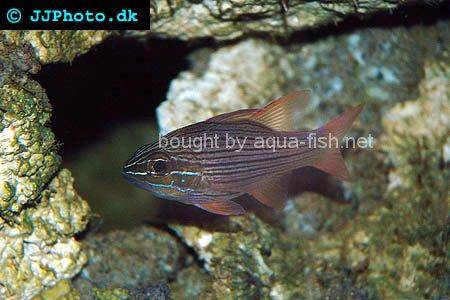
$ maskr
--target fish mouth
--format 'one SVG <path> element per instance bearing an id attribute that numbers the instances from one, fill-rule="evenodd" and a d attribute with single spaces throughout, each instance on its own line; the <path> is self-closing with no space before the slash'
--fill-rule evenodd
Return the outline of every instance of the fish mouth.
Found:
<path id="1" fill-rule="evenodd" d="M 148 191 L 152 191 L 148 184 L 147 184 L 137 176 L 129 171 L 126 171 L 125 169 L 123 170 L 122 170 L 121 174 L 123 178 L 132 184 L 140 188 Z"/>
<path id="2" fill-rule="evenodd" d="M 139 178 L 139 176 L 137 176 L 136 171 L 132 164 L 125 164 L 125 165 L 122 169 L 121 174 L 123 178 L 131 182 L 137 181 Z"/>
<path id="3" fill-rule="evenodd" d="M 146 162 L 142 163 L 136 163 L 133 158 L 129 160 L 123 165 L 122 171 L 122 175 L 126 178 L 138 178 L 147 175 L 146 164 Z"/>
<path id="4" fill-rule="evenodd" d="M 135 180 L 144 175 L 146 175 L 146 172 L 140 172 L 140 170 L 137 170 L 136 165 L 132 164 L 125 164 L 125 165 L 122 169 L 121 173 L 124 178 L 127 179 L 133 179 Z"/>
<path id="5" fill-rule="evenodd" d="M 121 173 L 122 177 L 127 180 L 133 180 L 133 176 L 128 172 L 124 170 L 122 170 Z"/>
<path id="6" fill-rule="evenodd" d="M 129 179 L 133 177 L 133 170 L 131 168 L 131 164 L 127 161 L 122 169 L 121 174 L 125 179 Z"/>

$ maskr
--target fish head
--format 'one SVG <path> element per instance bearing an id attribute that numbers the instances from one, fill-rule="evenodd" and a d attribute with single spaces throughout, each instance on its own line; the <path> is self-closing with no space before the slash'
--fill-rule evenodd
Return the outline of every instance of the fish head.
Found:
<path id="1" fill-rule="evenodd" d="M 122 174 L 126 180 L 141 188 L 149 191 L 158 197 L 170 200 L 184 200 L 201 182 L 201 177 L 198 168 L 193 164 L 186 163 L 186 161 L 179 158 L 177 154 L 171 152 L 160 148 L 153 148 L 146 145 L 138 149 L 135 153 L 123 166 Z"/>

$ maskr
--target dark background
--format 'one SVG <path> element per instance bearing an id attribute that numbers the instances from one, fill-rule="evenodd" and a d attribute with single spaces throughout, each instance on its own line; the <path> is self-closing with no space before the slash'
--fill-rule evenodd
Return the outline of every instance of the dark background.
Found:
<path id="1" fill-rule="evenodd" d="M 123 38 L 115 36 L 108 39 L 85 54 L 77 58 L 70 64 L 51 64 L 44 66 L 40 72 L 34 77 L 46 90 L 53 108 L 51 126 L 61 144 L 60 153 L 64 159 L 68 159 L 80 149 L 100 138 L 109 130 L 123 123 L 139 120 L 155 122 L 155 109 L 164 99 L 170 82 L 181 71 L 188 68 L 187 54 L 193 49 L 182 41 L 152 39 L 141 41 L 129 38 Z"/>

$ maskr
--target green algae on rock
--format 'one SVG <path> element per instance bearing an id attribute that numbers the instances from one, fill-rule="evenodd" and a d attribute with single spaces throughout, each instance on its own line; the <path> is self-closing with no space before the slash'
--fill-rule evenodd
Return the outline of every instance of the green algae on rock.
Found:
<path id="1" fill-rule="evenodd" d="M 55 140 L 54 135 L 46 125 L 50 118 L 51 108 L 44 90 L 36 83 L 29 80 L 27 90 L 16 84 L 6 84 L 0 88 L 0 131 L 0 176 L 1 180 L 0 187 L 0 216 L 9 215 L 20 212 L 25 205 L 31 205 L 35 202 L 45 186 L 58 169 L 60 162 L 60 158 L 56 153 Z"/>
<path id="2" fill-rule="evenodd" d="M 41 64 L 45 64 L 57 62 L 71 62 L 75 57 L 84 53 L 97 44 L 98 44 L 112 33 L 108 31 L 80 30 L 25 30 L 23 31 L 2 31 L 3 37 L 6 43 L 11 43 L 19 47 L 23 47 L 23 45 L 29 44 L 34 50 L 35 57 Z"/>
<path id="3" fill-rule="evenodd" d="M 50 35 L 57 39 L 58 33 L 30 31 L 3 31 L 0 35 L 0 201 L 0 298 L 28 299 L 64 279 L 68 279 L 76 275 L 87 260 L 79 242 L 73 236 L 84 230 L 90 215 L 90 210 L 86 202 L 79 197 L 73 187 L 73 179 L 69 171 L 60 169 L 61 158 L 57 154 L 57 147 L 54 135 L 48 126 L 51 113 L 51 106 L 43 88 L 27 76 L 40 70 L 40 64 L 62 60 L 71 60 L 76 55 L 86 51 L 88 42 L 79 44 L 78 48 L 59 45 L 55 48 L 55 40 L 51 43 Z M 76 33 L 72 31 L 71 36 L 76 37 Z M 86 33 L 80 35 L 86 37 Z"/>
<path id="4" fill-rule="evenodd" d="M 86 227 L 90 210 L 86 202 L 77 195 L 73 187 L 73 180 L 68 170 L 61 170 L 41 194 L 39 203 L 25 209 L 10 222 L 1 221 L 0 240 L 0 279 L 2 283 L 0 294 L 6 297 L 27 299 L 35 295 L 45 288 L 53 286 L 60 280 L 71 278 L 79 272 L 87 259 L 79 242 L 75 240 L 74 235 Z"/>
<path id="5" fill-rule="evenodd" d="M 287 279 L 278 272 L 280 268 L 284 269 L 286 275 L 292 272 L 302 264 L 304 253 L 301 249 L 302 241 L 291 239 L 287 236 L 282 234 L 275 228 L 264 223 L 252 214 L 241 218 L 233 218 L 233 225 L 239 230 L 233 233 L 205 231 L 196 227 L 183 226 L 173 226 L 174 230 L 178 233 L 189 246 L 193 247 L 199 256 L 204 261 L 206 270 L 212 275 L 212 286 L 215 297 L 219 299 L 230 298 L 242 298 L 267 297 L 276 287 Z M 286 264 L 282 263 L 285 259 Z"/>
<path id="6" fill-rule="evenodd" d="M 52 132 L 47 127 L 51 109 L 44 91 L 25 74 L 37 72 L 41 64 L 62 61 L 68 62 L 105 38 L 110 31 L 2 31 L 0 94 L 0 296 L 29 298 L 47 288 L 42 297 L 59 295 L 73 300 L 87 295 L 70 288 L 65 280 L 75 276 L 90 257 L 88 266 L 75 281 L 75 285 L 86 283 L 91 297 L 125 299 L 133 297 L 132 288 L 155 283 L 160 280 L 174 280 L 171 284 L 178 296 L 184 286 L 188 295 L 210 298 L 235 296 L 283 299 L 336 297 L 345 298 L 439 298 L 448 295 L 448 219 L 449 143 L 448 54 L 441 54 L 450 41 L 448 23 L 407 28 L 359 30 L 306 44 L 283 47 L 266 41 L 248 40 L 219 50 L 210 55 L 207 63 L 182 73 L 172 84 L 167 101 L 158 108 L 159 123 L 163 132 L 227 111 L 260 105 L 274 97 L 293 89 L 312 88 L 314 93 L 301 125 L 315 127 L 344 107 L 362 101 L 367 101 L 367 110 L 355 127 L 356 131 L 380 133 L 380 142 L 371 152 L 355 151 L 347 158 L 358 177 L 355 182 L 343 184 L 346 197 L 359 201 L 359 206 L 341 206 L 320 195 L 307 193 L 290 202 L 283 215 L 288 217 L 285 228 L 268 225 L 253 215 L 230 219 L 240 230 L 234 233 L 212 232 L 190 226 L 171 226 L 204 262 L 206 271 L 198 268 L 173 236 L 159 230 L 145 229 L 87 236 L 85 248 L 73 237 L 84 229 L 89 215 L 89 207 L 74 191 L 72 178 L 67 170 L 59 171 L 60 161 Z M 210 36 L 220 40 L 235 38 L 255 31 L 283 34 L 343 19 L 335 13 L 362 14 L 396 7 L 399 3 L 391 1 L 294 2 L 288 1 L 270 3 L 213 1 L 197 3 L 154 1 L 152 5 L 153 34 L 188 39 Z"/>
<path id="7" fill-rule="evenodd" d="M 211 276 L 209 276 L 207 272 L 196 265 L 192 265 L 178 272 L 175 280 L 170 284 L 171 296 L 175 299 L 218 299 L 214 296 L 214 292 L 211 287 L 213 282 Z"/>
<path id="8" fill-rule="evenodd" d="M 73 288 L 68 280 L 62 280 L 50 288 L 45 290 L 38 295 L 32 298 L 34 300 L 47 300 L 51 299 L 66 300 L 80 300 L 82 299 L 78 291 Z"/>
<path id="9" fill-rule="evenodd" d="M 10 42 L 3 41 L 5 42 L 0 43 L 0 87 L 7 83 L 13 82 L 18 83 L 24 83 L 27 79 L 25 74 L 27 73 L 34 74 L 38 72 L 41 66 L 35 57 L 33 48 L 29 44 L 25 44 L 18 46 Z"/>
<path id="10" fill-rule="evenodd" d="M 181 269 L 192 263 L 192 260 L 174 237 L 169 234 L 159 230 L 147 227 L 142 227 L 127 231 L 114 231 L 89 235 L 83 241 L 83 246 L 89 257 L 89 261 L 81 273 L 74 281 L 74 285 L 82 295 L 87 297 L 97 290 L 125 289 L 129 291 L 134 292 L 163 280 L 167 281 L 174 278 Z"/>

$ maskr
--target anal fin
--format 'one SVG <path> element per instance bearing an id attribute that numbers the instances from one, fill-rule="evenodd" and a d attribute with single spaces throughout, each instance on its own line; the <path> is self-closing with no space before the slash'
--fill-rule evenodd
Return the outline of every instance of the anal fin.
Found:
<path id="1" fill-rule="evenodd" d="M 311 165 L 311 166 L 323 171 L 340 179 L 341 180 L 348 180 L 350 176 L 339 148 L 330 148 L 318 161 Z"/>
<path id="2" fill-rule="evenodd" d="M 230 200 L 212 200 L 206 202 L 198 203 L 194 204 L 194 205 L 207 211 L 213 213 L 221 215 L 240 215 L 245 214 L 245 211 L 243 207 L 237 203 Z"/>
<path id="3" fill-rule="evenodd" d="M 250 194 L 259 201 L 267 206 L 279 209 L 283 208 L 285 204 L 288 193 L 289 182 L 291 177 L 291 173 L 266 181 L 260 183 L 252 189 L 249 193 Z"/>

